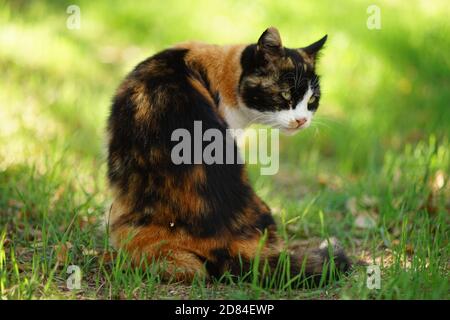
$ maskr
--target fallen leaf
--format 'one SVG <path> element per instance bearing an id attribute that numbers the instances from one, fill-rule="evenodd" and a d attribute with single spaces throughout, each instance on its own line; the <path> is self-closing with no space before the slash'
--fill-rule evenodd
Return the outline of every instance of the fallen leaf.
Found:
<path id="1" fill-rule="evenodd" d="M 57 262 L 61 263 L 65 263 L 66 259 L 67 261 L 69 251 L 72 247 L 72 245 L 70 242 L 66 242 L 55 246 Z"/>
<path id="2" fill-rule="evenodd" d="M 65 190 L 65 186 L 63 185 L 62 185 L 57 188 L 57 189 L 50 200 L 50 207 L 53 208 L 54 208 L 57 203 L 61 200 L 63 193 L 64 195 Z"/>
<path id="3" fill-rule="evenodd" d="M 433 193 L 431 192 L 428 196 L 426 200 L 419 208 L 424 210 L 429 214 L 433 215 L 436 214 L 438 211 L 438 209 L 435 197 Z"/>
<path id="4" fill-rule="evenodd" d="M 30 246 L 34 249 L 43 247 L 43 242 L 39 241 L 37 242 L 35 242 Z"/>
<path id="5" fill-rule="evenodd" d="M 369 208 L 373 208 L 373 207 L 377 206 L 378 203 L 378 199 L 376 197 L 372 196 L 364 195 L 361 199 L 361 204 Z"/>
<path id="6" fill-rule="evenodd" d="M 405 252 L 410 255 L 413 255 L 415 250 L 414 249 L 413 245 L 409 244 L 406 244 L 405 247 Z M 396 239 L 395 238 L 392 242 L 392 246 L 395 247 L 397 247 L 401 245 L 400 240 Z"/>
<path id="7" fill-rule="evenodd" d="M 377 224 L 375 220 L 369 215 L 366 213 L 361 213 L 360 215 L 359 213 L 354 222 L 354 224 L 355 226 L 362 229 L 371 229 L 375 228 Z"/>
<path id="8" fill-rule="evenodd" d="M 358 212 L 357 201 L 356 197 L 350 197 L 346 202 L 346 209 L 353 215 L 357 215 Z"/>
<path id="9" fill-rule="evenodd" d="M 37 229 L 31 229 L 25 238 L 29 241 L 41 240 L 42 238 L 42 231 Z"/>
<path id="10" fill-rule="evenodd" d="M 20 273 L 27 271 L 29 268 L 29 266 L 25 264 L 19 263 L 17 265 L 19 272 L 22 272 Z"/>
<path id="11" fill-rule="evenodd" d="M 108 251 L 104 251 L 100 257 L 99 256 L 99 261 L 102 263 L 108 263 L 112 261 L 116 258 L 117 254 L 114 252 Z"/>
<path id="12" fill-rule="evenodd" d="M 12 241 L 8 238 L 6 238 L 3 240 L 2 247 L 4 248 L 8 248 L 10 246 L 11 242 Z"/>
<path id="13" fill-rule="evenodd" d="M 98 251 L 94 249 L 83 248 L 82 250 L 82 254 L 85 256 L 96 256 L 98 255 Z"/>
<path id="14" fill-rule="evenodd" d="M 402 198 L 398 197 L 397 198 L 393 198 L 391 202 L 392 207 L 398 210 L 398 208 L 399 210 L 404 201 Z"/>
<path id="15" fill-rule="evenodd" d="M 337 176 L 330 175 L 326 174 L 319 174 L 317 178 L 317 180 L 320 186 L 324 187 L 328 187 L 333 190 L 337 190 L 341 188 L 342 188 L 342 180 Z"/>
<path id="16" fill-rule="evenodd" d="M 28 217 L 28 216 L 27 212 L 26 212 L 22 210 L 18 210 L 20 211 L 16 212 L 16 219 L 18 220 L 22 220 Z"/>
<path id="17" fill-rule="evenodd" d="M 438 170 L 435 175 L 432 182 L 432 188 L 434 192 L 436 192 L 443 188 L 445 184 L 445 176 L 443 171 L 442 170 Z"/>
<path id="18" fill-rule="evenodd" d="M 405 249 L 406 253 L 410 255 L 414 254 L 414 248 L 411 244 L 407 244 L 405 247 Z"/>
<path id="19" fill-rule="evenodd" d="M 19 221 L 16 225 L 17 229 L 21 231 L 25 229 L 26 227 L 26 225 L 24 223 L 20 222 Z"/>
<path id="20" fill-rule="evenodd" d="M 9 199 L 8 202 L 8 206 L 11 207 L 18 209 L 22 208 L 24 205 L 23 203 L 14 199 Z"/>
<path id="21" fill-rule="evenodd" d="M 327 186 L 328 184 L 328 176 L 327 176 L 323 174 L 319 174 L 317 178 L 319 185 L 323 186 Z"/>
<path id="22" fill-rule="evenodd" d="M 97 217 L 92 215 L 88 216 L 80 216 L 78 220 L 78 223 L 81 230 L 82 230 L 90 226 L 92 226 L 96 224 L 97 222 Z"/>
<path id="23" fill-rule="evenodd" d="M 29 249 L 31 248 L 24 247 L 18 246 L 20 247 L 15 247 L 14 251 L 15 251 L 16 256 L 23 256 L 27 254 L 28 252 L 33 251 Z"/>

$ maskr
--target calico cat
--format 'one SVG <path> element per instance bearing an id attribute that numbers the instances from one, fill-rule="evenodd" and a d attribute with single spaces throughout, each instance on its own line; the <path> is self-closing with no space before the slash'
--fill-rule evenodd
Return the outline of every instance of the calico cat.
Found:
<path id="1" fill-rule="evenodd" d="M 262 264 L 275 269 L 284 244 L 276 233 L 276 226 L 269 207 L 259 198 L 249 183 L 243 164 L 174 164 L 170 156 L 175 143 L 171 138 L 172 132 L 180 127 L 193 132 L 194 121 L 201 121 L 204 129 L 215 128 L 223 132 L 229 128 L 244 128 L 255 119 L 291 134 L 309 126 L 319 104 L 320 94 L 319 79 L 315 72 L 317 56 L 327 37 L 301 49 L 290 49 L 283 46 L 278 30 L 272 27 L 263 32 L 256 44 L 221 46 L 198 43 L 183 43 L 158 53 L 137 65 L 119 87 L 114 97 L 108 123 L 108 179 L 114 198 L 108 217 L 111 238 L 115 246 L 125 248 L 137 265 L 144 259 L 149 262 L 164 261 L 163 277 L 189 281 L 195 276 L 218 277 L 227 271 L 233 274 L 240 274 L 248 270 L 258 251 Z M 320 249 L 294 252 L 288 256 L 292 277 L 303 271 L 305 276 L 321 275 L 324 265 L 330 260 L 329 247 Z M 334 264 L 342 271 L 348 270 L 350 262 L 340 248 L 336 247 L 332 251 Z M 238 149 L 233 142 L 233 152 Z"/>

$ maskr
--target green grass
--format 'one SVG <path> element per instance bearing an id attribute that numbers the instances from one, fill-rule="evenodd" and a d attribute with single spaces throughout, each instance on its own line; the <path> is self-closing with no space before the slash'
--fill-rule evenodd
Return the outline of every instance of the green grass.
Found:
<path id="1" fill-rule="evenodd" d="M 261 1 L 250 4 L 242 1 L 199 1 L 192 5 L 180 1 L 146 2 L 76 1 L 81 9 L 81 30 L 66 29 L 66 7 L 74 2 L 54 1 L 0 1 L 0 297 L 8 299 L 185 298 L 396 299 L 449 299 L 450 127 L 450 55 L 450 14 L 446 1 L 415 2 L 380 1 L 382 30 L 366 29 L 367 8 L 371 1 Z M 282 235 L 291 242 L 337 237 L 353 258 L 380 266 L 382 278 L 380 290 L 366 288 L 366 267 L 357 267 L 350 276 L 326 287 L 297 289 L 286 286 L 264 286 L 258 278 L 247 281 L 225 277 L 222 282 L 207 283 L 198 278 L 191 286 L 161 282 L 157 274 L 133 268 L 124 254 L 119 252 L 114 260 L 101 258 L 111 249 L 100 218 L 110 203 L 105 184 L 104 128 L 111 96 L 124 75 L 142 59 L 174 43 L 191 39 L 223 44 L 255 41 L 263 30 L 270 25 L 278 26 L 285 45 L 292 47 L 306 45 L 328 33 L 329 41 L 320 62 L 323 96 L 314 127 L 296 136 L 282 138 L 280 148 L 280 172 L 274 176 L 260 176 L 257 165 L 250 168 L 251 179 L 258 193 L 273 209 Z M 81 290 L 67 290 L 68 265 L 79 265 L 82 271 Z"/>

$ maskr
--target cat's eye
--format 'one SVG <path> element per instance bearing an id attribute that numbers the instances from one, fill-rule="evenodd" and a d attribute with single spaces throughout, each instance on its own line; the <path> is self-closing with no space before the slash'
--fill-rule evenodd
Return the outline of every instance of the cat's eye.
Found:
<path id="1" fill-rule="evenodd" d="M 286 100 L 290 100 L 291 99 L 291 95 L 289 91 L 285 91 L 281 92 L 282 97 Z"/>
<path id="2" fill-rule="evenodd" d="M 315 96 L 311 96 L 309 99 L 308 104 L 311 104 L 315 102 L 316 98 Z"/>

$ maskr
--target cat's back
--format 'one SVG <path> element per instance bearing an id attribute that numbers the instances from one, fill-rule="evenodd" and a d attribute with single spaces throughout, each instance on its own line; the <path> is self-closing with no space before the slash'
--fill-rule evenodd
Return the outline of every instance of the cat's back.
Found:
<path id="1" fill-rule="evenodd" d="M 159 52 L 138 64 L 121 83 L 114 96 L 108 121 L 108 168 L 110 183 L 119 184 L 126 189 L 129 185 L 129 173 L 135 168 L 146 171 L 157 163 L 159 167 L 168 166 L 170 153 L 175 143 L 172 139 L 172 133 L 181 128 L 193 133 L 195 121 L 201 121 L 205 128 L 216 128 L 225 129 L 224 124 L 217 111 L 219 102 L 218 94 L 213 90 L 207 71 L 210 63 L 214 63 L 214 57 L 221 49 L 217 46 L 190 42 L 178 45 Z M 161 155 L 150 160 L 145 157 L 150 150 Z"/>
<path id="2" fill-rule="evenodd" d="M 218 46 L 196 42 L 185 42 L 161 51 L 141 62 L 127 76 L 122 82 L 116 91 L 113 101 L 110 123 L 116 118 L 124 120 L 124 114 L 128 114 L 128 118 L 132 117 L 136 120 L 150 120 L 148 116 L 154 113 L 172 111 L 183 112 L 187 107 L 197 104 L 199 99 L 208 104 L 218 104 L 217 97 L 212 91 L 205 67 L 212 64 L 219 54 L 224 51 Z"/>

